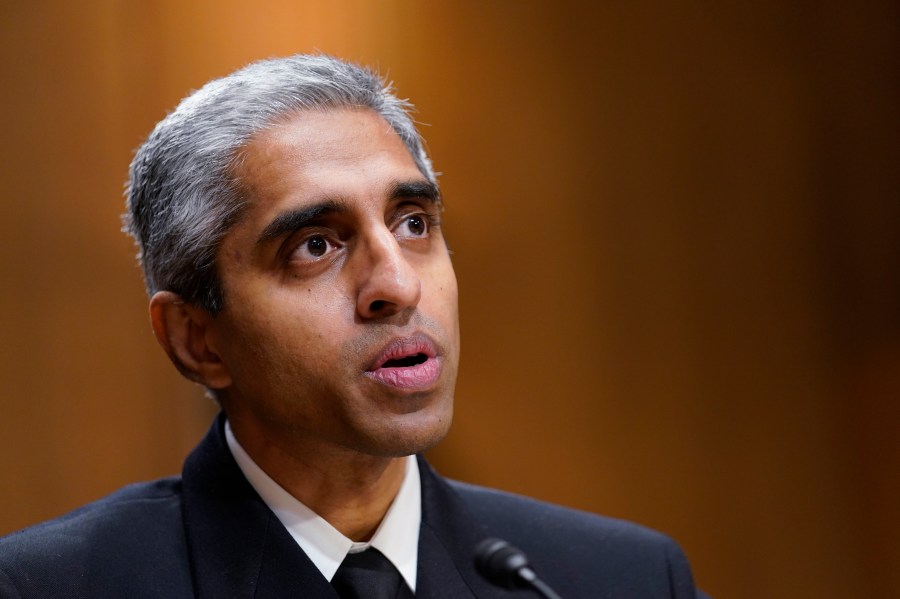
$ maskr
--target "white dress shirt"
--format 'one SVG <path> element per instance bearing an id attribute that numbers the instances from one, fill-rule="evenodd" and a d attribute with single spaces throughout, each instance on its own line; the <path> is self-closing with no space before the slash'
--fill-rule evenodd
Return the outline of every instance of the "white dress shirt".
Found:
<path id="1" fill-rule="evenodd" d="M 415 593 L 419 529 L 421 521 L 421 493 L 419 472 L 415 456 L 407 456 L 405 475 L 397 495 L 370 541 L 365 543 L 353 542 L 280 486 L 257 465 L 236 440 L 229 424 L 226 420 L 225 433 L 228 447 L 242 472 L 252 486 L 327 580 L 331 581 L 341 563 L 348 553 L 362 551 L 370 547 L 378 549 L 397 569 L 411 590 Z"/>

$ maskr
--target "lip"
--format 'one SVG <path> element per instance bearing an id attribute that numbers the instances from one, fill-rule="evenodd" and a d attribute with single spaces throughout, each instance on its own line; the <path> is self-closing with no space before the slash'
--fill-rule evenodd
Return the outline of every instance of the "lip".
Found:
<path id="1" fill-rule="evenodd" d="M 418 334 L 410 336 L 397 338 L 389 342 L 371 363 L 364 374 L 379 383 L 386 386 L 404 390 L 421 390 L 430 387 L 436 383 L 442 371 L 442 360 L 433 341 L 425 335 Z M 424 357 L 424 361 L 416 364 L 406 365 L 386 365 L 389 361 L 406 359 L 414 356 Z"/>

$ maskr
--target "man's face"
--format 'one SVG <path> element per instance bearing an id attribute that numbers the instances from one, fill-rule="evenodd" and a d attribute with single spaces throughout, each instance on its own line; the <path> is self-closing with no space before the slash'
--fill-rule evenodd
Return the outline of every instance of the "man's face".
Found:
<path id="1" fill-rule="evenodd" d="M 440 225 L 440 204 L 434 188 L 419 171 L 405 146 L 385 121 L 370 109 L 303 111 L 250 141 L 235 172 L 249 202 L 241 219 L 226 235 L 216 259 L 225 294 L 225 308 L 210 321 L 209 340 L 231 377 L 219 394 L 233 425 L 285 450 L 291 445 L 314 449 L 343 448 L 371 455 L 396 456 L 424 450 L 440 440 L 449 428 L 459 352 L 456 280 Z"/>

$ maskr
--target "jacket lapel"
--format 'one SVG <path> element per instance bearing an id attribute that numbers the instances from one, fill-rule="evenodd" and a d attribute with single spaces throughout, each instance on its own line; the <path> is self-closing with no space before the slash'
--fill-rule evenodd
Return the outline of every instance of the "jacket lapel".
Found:
<path id="1" fill-rule="evenodd" d="M 245 598 L 268 599 L 285 598 L 337 599 L 337 594 L 246 480 L 227 448 L 224 433 L 224 416 L 220 414 L 203 440 L 186 460 L 183 472 L 183 514 L 195 594 L 199 599 Z M 420 456 L 418 460 L 422 489 L 422 522 L 419 535 L 417 596 L 430 599 L 497 598 L 510 597 L 509 593 L 487 583 L 474 568 L 474 549 L 488 535 L 457 494 Z"/>
<path id="2" fill-rule="evenodd" d="M 420 455 L 418 460 L 422 485 L 422 524 L 420 528 L 416 595 L 428 599 L 456 599 L 473 597 L 484 599 L 513 597 L 510 593 L 492 585 L 482 578 L 475 569 L 474 558 L 475 549 L 480 541 L 489 536 L 485 529 L 474 517 L 464 502 L 448 483 L 434 472 Z"/>
<path id="3" fill-rule="evenodd" d="M 277 597 L 337 599 L 337 594 L 246 480 L 228 450 L 224 435 L 224 417 L 220 414 L 204 439 L 186 460 L 183 473 L 184 499 L 184 520 L 196 596 L 202 599 L 244 598 L 273 599 Z"/>

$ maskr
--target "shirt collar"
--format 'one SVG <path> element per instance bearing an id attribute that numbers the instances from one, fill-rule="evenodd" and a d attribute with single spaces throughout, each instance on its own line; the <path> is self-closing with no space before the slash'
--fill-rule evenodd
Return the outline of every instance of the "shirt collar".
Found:
<path id="1" fill-rule="evenodd" d="M 421 520 L 421 492 L 420 477 L 415 456 L 407 456 L 404 479 L 394 500 L 370 541 L 366 543 L 355 543 L 341 533 L 325 520 L 281 487 L 258 466 L 240 445 L 231 430 L 230 423 L 226 420 L 225 431 L 227 444 L 237 464 L 251 485 L 326 579 L 330 582 L 347 553 L 362 551 L 371 546 L 379 550 L 397 569 L 411 590 L 415 593 L 418 549 L 418 539 Z"/>

